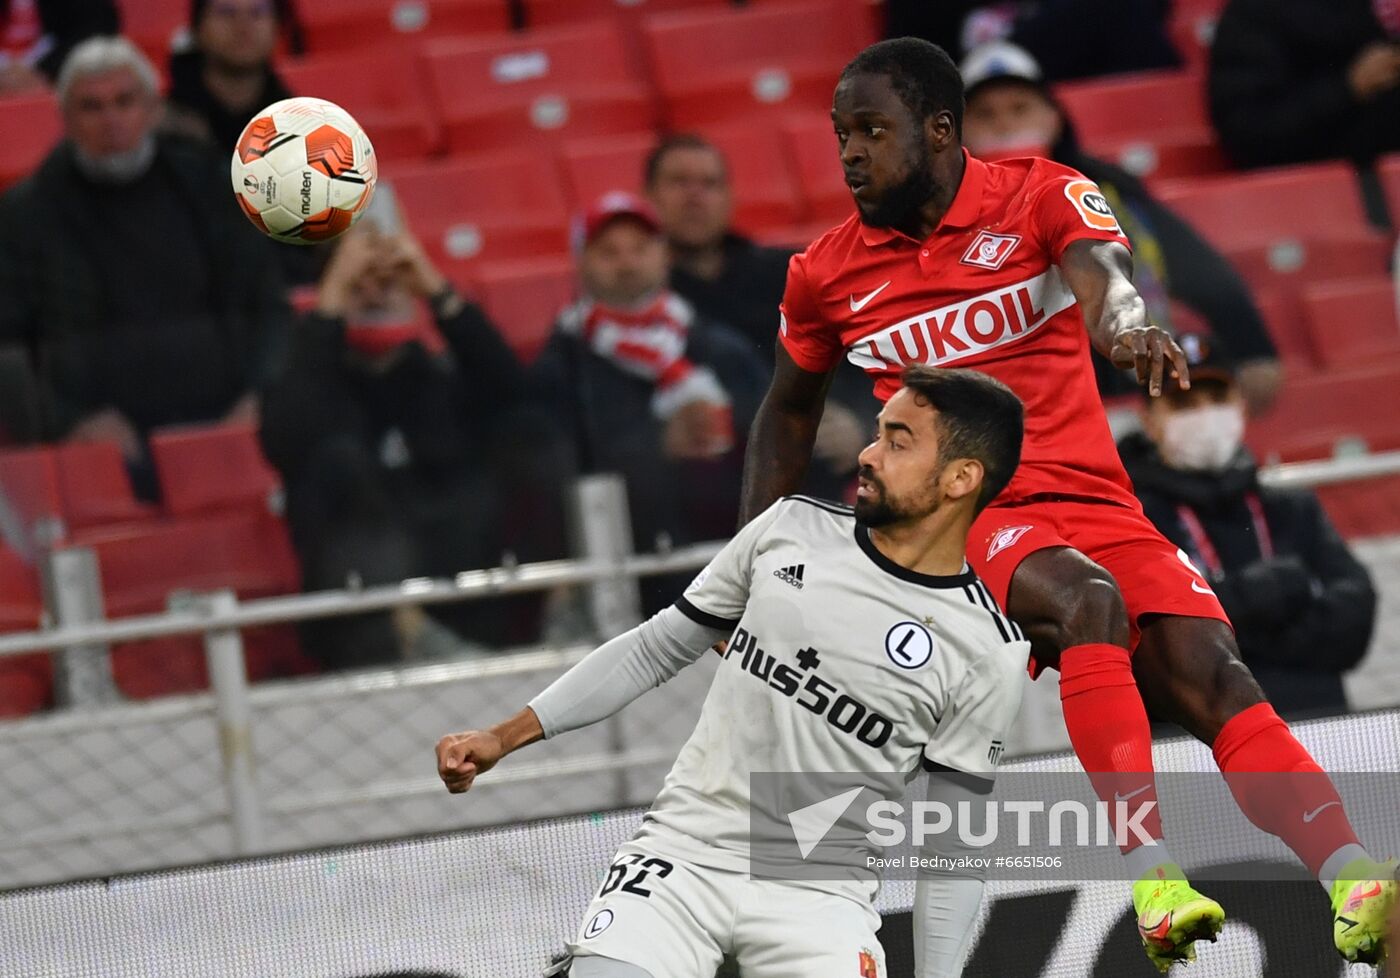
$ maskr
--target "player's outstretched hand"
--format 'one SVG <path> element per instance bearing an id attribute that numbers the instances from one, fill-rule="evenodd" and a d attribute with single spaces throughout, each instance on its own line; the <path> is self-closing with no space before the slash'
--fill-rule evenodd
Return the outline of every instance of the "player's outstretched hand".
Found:
<path id="1" fill-rule="evenodd" d="M 501 737 L 490 731 L 475 730 L 445 736 L 438 743 L 436 749 L 439 775 L 450 793 L 462 793 L 470 789 L 477 775 L 489 770 L 498 762 L 505 752 Z"/>
<path id="2" fill-rule="evenodd" d="M 1114 344 L 1111 351 L 1111 361 L 1117 368 L 1134 368 L 1138 383 L 1147 386 L 1152 397 L 1160 395 L 1165 370 L 1170 363 L 1171 375 L 1176 377 L 1183 389 L 1189 388 L 1189 369 L 1184 352 L 1167 332 L 1154 325 L 1144 325 L 1121 329 L 1114 334 Z"/>

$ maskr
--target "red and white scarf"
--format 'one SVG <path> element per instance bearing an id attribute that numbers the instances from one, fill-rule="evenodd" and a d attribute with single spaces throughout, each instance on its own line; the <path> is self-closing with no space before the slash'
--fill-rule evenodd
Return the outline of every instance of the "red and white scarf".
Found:
<path id="1" fill-rule="evenodd" d="M 586 298 L 566 310 L 561 317 L 561 328 L 566 334 L 578 337 L 591 351 L 624 371 L 655 384 L 651 407 L 654 415 L 666 421 L 687 404 L 702 402 L 725 408 L 730 407 L 730 400 L 713 371 L 688 360 L 685 355 L 694 312 L 688 303 L 671 293 L 663 291 L 653 300 L 638 308 L 624 309 L 606 306 Z"/>

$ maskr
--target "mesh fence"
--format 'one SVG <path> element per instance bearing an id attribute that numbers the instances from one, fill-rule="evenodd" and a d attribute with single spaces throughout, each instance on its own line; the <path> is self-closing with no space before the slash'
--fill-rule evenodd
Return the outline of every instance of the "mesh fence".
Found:
<path id="1" fill-rule="evenodd" d="M 638 809 L 186 870 L 15 892 L 0 897 L 0 975 L 75 978 L 262 978 L 346 978 L 427 969 L 463 977 L 531 978 L 571 936 L 616 847 L 636 830 Z M 1155 975 L 1135 944 L 1126 885 L 1120 882 L 991 882 L 968 975 L 978 978 L 1108 978 Z M 1216 978 L 1370 975 L 1367 968 L 1344 969 L 1332 951 L 1326 899 L 1315 882 L 1212 883 L 1231 918 L 1217 944 L 1203 948 L 1196 971 Z M 1395 771 L 1400 753 L 1400 713 L 1383 713 L 1304 724 L 1299 735 L 1325 765 Z M 914 883 L 900 880 L 883 887 L 879 899 L 891 977 L 912 975 L 909 918 Z M 1210 754 L 1192 742 L 1159 744 L 1158 763 L 1174 771 L 1205 771 Z M 1260 836 L 1217 857 L 1233 864 L 1279 860 L 1273 841 Z M 1009 772 L 1072 771 L 1074 759 L 1058 755 L 1006 766 Z M 497 802 L 483 792 L 459 807 L 492 808 Z"/>

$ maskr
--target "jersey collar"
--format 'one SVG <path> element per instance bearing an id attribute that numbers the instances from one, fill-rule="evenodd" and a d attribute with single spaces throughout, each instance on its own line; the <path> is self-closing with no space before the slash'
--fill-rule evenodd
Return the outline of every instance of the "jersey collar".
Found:
<path id="1" fill-rule="evenodd" d="M 984 162 L 973 157 L 963 148 L 965 167 L 963 176 L 951 205 L 931 237 L 948 228 L 968 228 L 976 223 L 980 215 L 988 168 Z M 872 247 L 892 242 L 920 243 L 907 235 L 892 229 L 871 227 L 861 223 L 862 239 L 866 245 Z"/>
<path id="2" fill-rule="evenodd" d="M 857 522 L 855 528 L 855 541 L 862 551 L 883 571 L 895 577 L 908 582 L 930 588 L 955 588 L 968 586 L 974 582 L 975 574 L 970 568 L 957 575 L 931 575 L 919 573 L 897 564 L 879 550 L 870 538 L 869 528 Z"/>

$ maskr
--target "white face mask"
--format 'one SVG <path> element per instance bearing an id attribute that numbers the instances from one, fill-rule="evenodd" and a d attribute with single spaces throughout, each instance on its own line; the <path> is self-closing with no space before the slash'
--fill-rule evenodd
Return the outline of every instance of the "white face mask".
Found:
<path id="1" fill-rule="evenodd" d="M 1173 412 L 1164 418 L 1159 450 L 1165 463 L 1174 468 L 1193 471 L 1218 471 L 1224 469 L 1240 448 L 1245 426 L 1243 406 L 1236 404 L 1217 404 Z"/>

